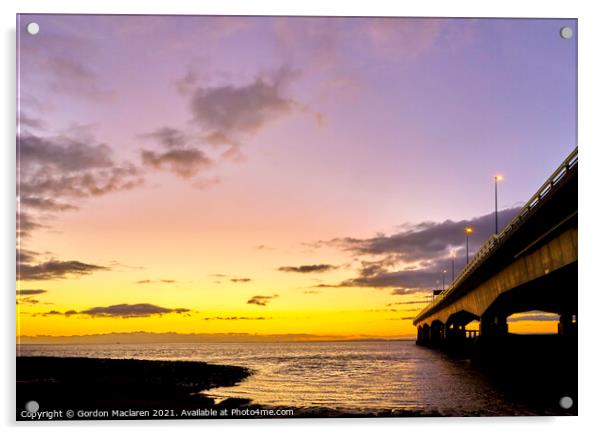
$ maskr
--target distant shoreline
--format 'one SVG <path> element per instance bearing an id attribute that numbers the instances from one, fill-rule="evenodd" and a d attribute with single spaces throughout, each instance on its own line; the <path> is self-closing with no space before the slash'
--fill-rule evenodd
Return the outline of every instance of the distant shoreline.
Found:
<path id="1" fill-rule="evenodd" d="M 238 334 L 234 335 L 228 334 L 194 334 L 134 332 L 130 333 L 98 334 L 70 336 L 22 336 L 16 338 L 17 346 L 24 345 L 44 345 L 55 344 L 66 345 L 75 344 L 79 345 L 98 344 L 168 344 L 233 343 L 301 343 L 324 342 L 328 343 L 337 342 L 384 342 L 415 341 L 415 337 L 386 338 L 380 337 L 364 337 L 350 338 L 326 336 L 317 336 L 302 334 L 291 337 L 287 335 L 254 335 Z"/>

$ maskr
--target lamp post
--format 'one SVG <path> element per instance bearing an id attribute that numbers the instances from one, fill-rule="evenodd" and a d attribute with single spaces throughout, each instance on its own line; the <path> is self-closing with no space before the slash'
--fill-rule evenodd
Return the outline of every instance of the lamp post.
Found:
<path id="1" fill-rule="evenodd" d="M 469 238 L 469 233 L 470 235 L 473 231 L 473 228 L 469 226 L 464 229 L 466 236 L 466 265 L 468 265 L 469 257 L 469 244 L 468 246 Z"/>
<path id="2" fill-rule="evenodd" d="M 498 182 L 502 180 L 502 176 L 497 174 L 494 178 L 495 201 L 495 233 L 497 236 L 498 232 Z"/>
<path id="3" fill-rule="evenodd" d="M 454 281 L 455 277 L 455 251 L 452 250 L 451 253 L 451 261 L 452 269 L 451 267 L 452 278 L 452 282 Z"/>
<path id="4" fill-rule="evenodd" d="M 446 289 L 445 288 L 445 275 L 447 271 L 447 270 L 444 269 L 442 272 L 442 290 Z"/>

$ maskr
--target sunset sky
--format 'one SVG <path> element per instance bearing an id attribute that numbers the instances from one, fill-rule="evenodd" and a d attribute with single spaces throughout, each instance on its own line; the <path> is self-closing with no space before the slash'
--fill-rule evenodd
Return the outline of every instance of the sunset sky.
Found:
<path id="1" fill-rule="evenodd" d="M 463 227 L 472 224 L 471 252 L 493 233 L 493 175 L 504 174 L 500 195 L 501 223 L 507 222 L 577 144 L 576 132 L 576 20 L 539 20 L 131 16 L 21 15 L 18 21 L 18 150 L 19 217 L 17 263 L 18 335 L 74 335 L 137 331 L 194 333 L 309 334 L 348 337 L 414 337 L 411 321 L 434 287 L 451 279 L 450 251 L 457 250 L 456 275 L 465 264 Z M 514 331 L 556 331 L 556 323 L 531 313 L 529 321 L 511 322 Z M 561 26 L 572 26 L 575 36 L 567 41 L 558 36 Z M 41 30 L 33 37 L 24 28 L 34 20 Z"/>

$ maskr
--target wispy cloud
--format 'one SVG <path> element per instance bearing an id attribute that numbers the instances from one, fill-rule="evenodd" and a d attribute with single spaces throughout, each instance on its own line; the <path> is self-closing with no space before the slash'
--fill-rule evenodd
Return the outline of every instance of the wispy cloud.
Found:
<path id="1" fill-rule="evenodd" d="M 284 272 L 305 273 L 319 273 L 328 271 L 333 270 L 338 268 L 338 266 L 327 264 L 313 264 L 311 265 L 291 266 L 287 266 L 279 267 L 278 271 Z"/>
<path id="2" fill-rule="evenodd" d="M 389 307 L 396 306 L 415 305 L 416 304 L 425 305 L 429 302 L 426 300 L 414 300 L 410 301 L 406 301 L 400 302 L 389 303 L 385 306 Z"/>
<path id="3" fill-rule="evenodd" d="M 52 260 L 34 264 L 20 262 L 17 266 L 17 279 L 23 281 L 46 280 L 61 279 L 78 276 L 88 275 L 94 272 L 109 270 L 108 267 L 80 262 L 75 260 L 68 261 Z"/>
<path id="4" fill-rule="evenodd" d="M 471 244 L 473 253 L 492 235 L 494 218 L 493 213 L 474 218 L 458 221 L 447 220 L 439 223 L 431 222 L 424 222 L 411 226 L 404 226 L 402 231 L 389 235 L 380 234 L 371 238 L 361 239 L 348 237 L 335 239 L 324 242 L 318 242 L 316 246 L 333 246 L 350 253 L 360 264 L 357 276 L 333 285 L 322 284 L 318 287 L 358 287 L 391 288 L 394 295 L 408 295 L 424 292 L 440 284 L 443 277 L 443 270 L 447 270 L 449 280 L 450 256 L 451 251 L 460 252 L 465 240 L 464 227 L 472 226 Z M 502 227 L 514 217 L 519 209 L 513 208 L 499 211 L 499 222 Z M 461 255 L 457 255 L 456 266 L 459 270 L 462 265 Z"/>
<path id="5" fill-rule="evenodd" d="M 176 283 L 176 281 L 172 279 L 163 279 L 155 280 L 146 279 L 137 281 L 136 280 L 136 284 L 152 284 L 156 283 L 165 284 L 172 284 Z"/>
<path id="6" fill-rule="evenodd" d="M 167 308 L 147 303 L 142 303 L 138 304 L 121 304 L 104 307 L 93 307 L 82 311 L 70 310 L 63 312 L 54 310 L 39 314 L 45 316 L 60 315 L 68 317 L 75 315 L 86 315 L 92 317 L 99 317 L 104 318 L 108 317 L 125 318 L 132 318 L 156 316 L 160 316 L 170 314 L 187 314 L 191 310 L 184 308 Z"/>
<path id="7" fill-rule="evenodd" d="M 219 316 L 215 317 L 207 317 L 203 318 L 203 320 L 208 321 L 226 321 L 253 320 L 251 321 L 260 320 L 268 320 L 272 318 L 270 317 L 264 317 L 262 316 L 258 317 L 236 316 L 227 316 L 225 317 Z"/>
<path id="8" fill-rule="evenodd" d="M 16 299 L 17 304 L 27 304 L 34 305 L 40 303 L 40 301 L 34 297 L 40 295 L 47 293 L 47 291 L 42 289 L 22 289 L 16 291 L 17 301 Z"/>
<path id="9" fill-rule="evenodd" d="M 144 164 L 155 169 L 166 169 L 183 178 L 189 178 L 194 176 L 202 169 L 210 167 L 212 163 L 208 156 L 202 151 L 198 149 L 188 148 L 183 149 L 172 149 L 162 152 L 157 152 L 149 150 L 142 150 L 141 153 L 142 160 Z"/>
<path id="10" fill-rule="evenodd" d="M 474 229 L 470 240 L 473 251 L 480 246 L 493 234 L 494 226 L 494 215 L 492 213 L 473 218 L 457 221 L 447 220 L 439 223 L 431 222 L 423 222 L 413 226 L 406 230 L 390 235 L 380 235 L 371 238 L 361 239 L 349 237 L 334 239 L 324 243 L 358 255 L 394 255 L 401 260 L 408 262 L 427 261 L 443 256 L 448 257 L 452 248 L 461 248 L 465 241 L 464 228 L 470 226 Z M 498 217 L 499 222 L 502 227 L 514 217 L 520 208 L 512 208 L 499 211 Z"/>
<path id="11" fill-rule="evenodd" d="M 77 202 L 85 198 L 100 196 L 119 191 L 131 189 L 142 184 L 143 177 L 138 168 L 128 162 L 118 163 L 113 160 L 111 147 L 105 144 L 95 142 L 88 137 L 82 138 L 77 135 L 41 136 L 24 131 L 18 138 L 18 165 L 19 177 L 18 192 L 21 209 L 18 217 L 19 237 L 27 237 L 34 229 L 45 227 L 39 221 L 46 218 L 46 213 L 56 213 L 77 209 Z"/>
<path id="12" fill-rule="evenodd" d="M 260 295 L 256 295 L 251 298 L 247 301 L 247 304 L 252 304 L 261 306 L 265 306 L 273 299 L 278 297 L 278 295 L 264 296 Z"/>
<path id="13" fill-rule="evenodd" d="M 43 289 L 22 289 L 16 291 L 16 295 L 19 296 L 27 296 L 38 295 L 46 293 L 47 291 Z"/>

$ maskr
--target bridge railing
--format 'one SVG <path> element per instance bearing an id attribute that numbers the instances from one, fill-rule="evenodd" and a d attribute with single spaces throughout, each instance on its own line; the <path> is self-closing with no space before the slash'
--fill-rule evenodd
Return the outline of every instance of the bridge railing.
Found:
<path id="1" fill-rule="evenodd" d="M 472 260 L 468 264 L 456 278 L 428 305 L 414 318 L 417 319 L 430 311 L 442 302 L 448 294 L 456 288 L 476 269 L 488 258 L 492 255 L 500 244 L 515 231 L 515 230 L 531 213 L 534 208 L 570 170 L 574 168 L 578 162 L 578 148 L 575 148 L 571 153 L 554 172 L 543 184 L 540 188 L 527 202 L 504 229 L 498 234 L 490 237 L 473 256 Z"/>

